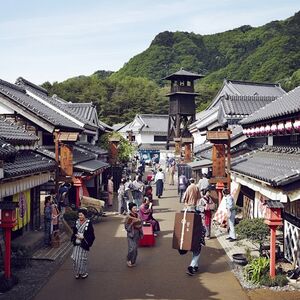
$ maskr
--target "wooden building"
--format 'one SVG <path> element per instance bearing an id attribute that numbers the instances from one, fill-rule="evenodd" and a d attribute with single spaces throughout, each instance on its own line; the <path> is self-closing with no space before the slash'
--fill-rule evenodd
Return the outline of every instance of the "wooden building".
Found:
<path id="1" fill-rule="evenodd" d="M 11 122 L 0 116 L 0 201 L 17 202 L 18 206 L 16 209 L 17 223 L 13 230 L 13 237 L 21 235 L 25 231 L 35 230 L 39 229 L 41 225 L 40 206 L 40 196 L 41 186 L 49 181 L 54 179 L 57 166 L 55 161 L 36 151 L 38 137 Z"/>
<path id="2" fill-rule="evenodd" d="M 268 200 L 281 201 L 284 206 L 283 212 L 284 226 L 284 254 L 287 259 L 299 266 L 300 266 L 300 246 L 299 242 L 300 238 L 300 86 L 293 90 L 268 104 L 240 122 L 243 127 L 244 134 L 255 143 L 256 140 L 260 141 L 264 140 L 265 146 L 261 147 L 256 150 L 240 156 L 232 161 L 231 172 L 232 181 L 240 188 L 240 198 L 244 207 L 244 217 L 250 218 L 265 217 L 266 201 Z"/>

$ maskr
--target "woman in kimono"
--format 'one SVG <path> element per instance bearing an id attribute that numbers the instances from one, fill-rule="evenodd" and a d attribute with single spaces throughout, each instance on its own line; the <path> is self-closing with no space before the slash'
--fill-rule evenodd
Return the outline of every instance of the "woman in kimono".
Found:
<path id="1" fill-rule="evenodd" d="M 130 267 L 134 267 L 135 265 L 138 253 L 138 244 L 139 240 L 143 237 L 142 226 L 142 222 L 137 213 L 137 206 L 136 204 L 131 202 L 128 206 L 129 206 L 129 214 L 126 219 L 125 222 L 125 229 L 127 232 L 128 249 L 127 260 L 127 266 Z"/>
<path id="2" fill-rule="evenodd" d="M 71 243 L 72 241 L 74 246 L 73 251 L 71 257 L 73 261 L 74 270 L 76 275 L 75 276 L 76 279 L 82 278 L 84 279 L 88 277 L 87 267 L 88 257 L 88 252 L 93 243 L 95 239 L 94 230 L 92 224 L 90 220 L 86 218 L 87 214 L 87 209 L 80 209 L 78 213 L 78 218 L 73 229 L 73 234 L 71 238 Z"/>
<path id="3" fill-rule="evenodd" d="M 143 201 L 143 203 L 140 207 L 139 211 L 139 215 L 142 221 L 151 224 L 153 228 L 154 236 L 157 236 L 157 234 L 160 230 L 160 226 L 158 221 L 153 217 L 153 209 L 152 204 L 148 198 L 146 196 Z"/>
<path id="4" fill-rule="evenodd" d="M 215 205 L 210 195 L 210 193 L 209 189 L 204 189 L 202 192 L 204 196 L 201 197 L 197 205 L 197 210 L 199 211 L 202 218 L 202 222 L 205 228 L 206 232 L 205 236 L 209 239 L 211 234 L 212 211 L 215 207 Z"/>
<path id="5" fill-rule="evenodd" d="M 113 195 L 114 189 L 113 176 L 109 177 L 107 186 L 108 198 L 108 205 L 110 208 L 113 204 Z"/>

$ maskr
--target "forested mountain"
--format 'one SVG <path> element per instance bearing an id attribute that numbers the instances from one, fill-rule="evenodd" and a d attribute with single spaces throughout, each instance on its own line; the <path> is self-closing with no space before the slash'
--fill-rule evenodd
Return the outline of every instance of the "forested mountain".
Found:
<path id="1" fill-rule="evenodd" d="M 55 93 L 69 101 L 94 102 L 98 107 L 101 118 L 110 124 L 130 120 L 137 113 L 167 113 L 168 99 L 163 97 L 168 88 L 162 78 L 178 70 L 182 67 L 186 70 L 198 73 L 204 74 L 205 78 L 197 82 L 196 89 L 201 95 L 197 101 L 198 110 L 204 109 L 212 99 L 217 90 L 222 84 L 223 78 L 264 82 L 279 82 L 287 91 L 300 84 L 300 11 L 293 16 L 283 21 L 275 21 L 260 27 L 255 28 L 246 25 L 239 28 L 221 33 L 209 35 L 201 35 L 185 32 L 162 32 L 156 36 L 147 50 L 129 60 L 118 72 L 97 71 L 92 76 L 85 76 L 69 79 L 61 83 L 45 83 L 43 86 L 49 89 L 51 93 Z"/>

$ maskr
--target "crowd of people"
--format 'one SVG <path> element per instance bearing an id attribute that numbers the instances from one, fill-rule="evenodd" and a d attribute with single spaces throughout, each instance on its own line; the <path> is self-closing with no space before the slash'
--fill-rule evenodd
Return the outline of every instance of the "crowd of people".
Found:
<path id="1" fill-rule="evenodd" d="M 144 165 L 141 163 L 137 168 L 134 180 L 131 179 L 133 175 L 126 171 L 125 175 L 121 180 L 118 191 L 118 211 L 119 215 L 126 215 L 124 222 L 124 226 L 127 234 L 128 248 L 126 263 L 129 268 L 134 267 L 137 261 L 139 240 L 143 237 L 143 225 L 151 226 L 156 237 L 160 231 L 160 224 L 154 217 L 152 188 L 151 183 L 156 184 L 156 194 L 157 198 L 161 198 L 164 190 L 165 178 L 165 174 L 158 162 L 155 162 L 155 170 L 145 178 L 144 173 Z M 197 184 L 194 178 L 188 179 L 182 171 L 178 178 L 179 203 L 183 203 L 183 211 L 196 213 L 201 216 L 201 229 L 198 233 L 198 246 L 191 250 L 192 258 L 186 272 L 190 276 L 194 275 L 198 270 L 201 249 L 206 239 L 210 239 L 211 235 L 212 214 L 215 209 L 215 204 L 211 196 L 211 187 L 207 174 L 204 174 Z M 73 229 L 72 241 L 74 246 L 71 258 L 72 257 L 76 279 L 88 277 L 87 264 L 88 252 L 94 241 L 95 237 L 92 223 L 87 218 L 87 211 L 81 208 L 78 213 L 78 219 Z M 45 227 L 48 233 L 56 228 L 55 220 L 59 219 L 60 212 L 55 202 L 54 197 L 46 197 L 45 206 L 45 224 L 48 222 Z M 234 206 L 234 201 L 228 189 L 224 189 L 223 193 L 226 203 L 226 207 L 228 212 L 229 234 L 227 239 L 230 241 L 236 241 L 234 226 L 235 213 Z M 176 165 L 175 160 L 169 159 L 166 164 L 165 169 L 169 174 L 169 185 L 175 185 L 174 177 L 176 170 Z M 108 208 L 113 204 L 113 177 L 108 178 L 108 191 L 112 194 L 108 198 Z M 47 235 L 45 242 L 49 243 L 49 235 Z"/>

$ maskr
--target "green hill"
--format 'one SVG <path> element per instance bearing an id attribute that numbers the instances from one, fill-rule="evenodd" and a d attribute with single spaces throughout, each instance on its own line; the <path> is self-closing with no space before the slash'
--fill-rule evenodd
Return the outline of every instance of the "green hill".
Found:
<path id="1" fill-rule="evenodd" d="M 204 74 L 205 78 L 197 82 L 196 89 L 201 95 L 197 101 L 198 110 L 205 108 L 221 85 L 224 78 L 239 80 L 266 82 L 279 82 L 287 91 L 300 84 L 300 20 L 300 11 L 293 16 L 283 21 L 274 21 L 263 26 L 255 28 L 246 25 L 233 30 L 211 35 L 202 35 L 185 32 L 162 32 L 155 37 L 148 49 L 140 54 L 135 56 L 118 71 L 110 75 L 104 71 L 98 71 L 89 77 L 70 79 L 62 83 L 56 83 L 51 86 L 47 85 L 50 90 L 71 101 L 93 101 L 97 103 L 101 117 L 110 123 L 128 121 L 137 112 L 143 113 L 147 112 L 162 113 L 167 113 L 167 99 L 162 96 L 167 90 L 162 79 L 167 75 L 177 71 L 182 67 L 186 70 L 198 73 Z M 109 109 L 105 108 L 107 100 L 109 104 Z"/>

